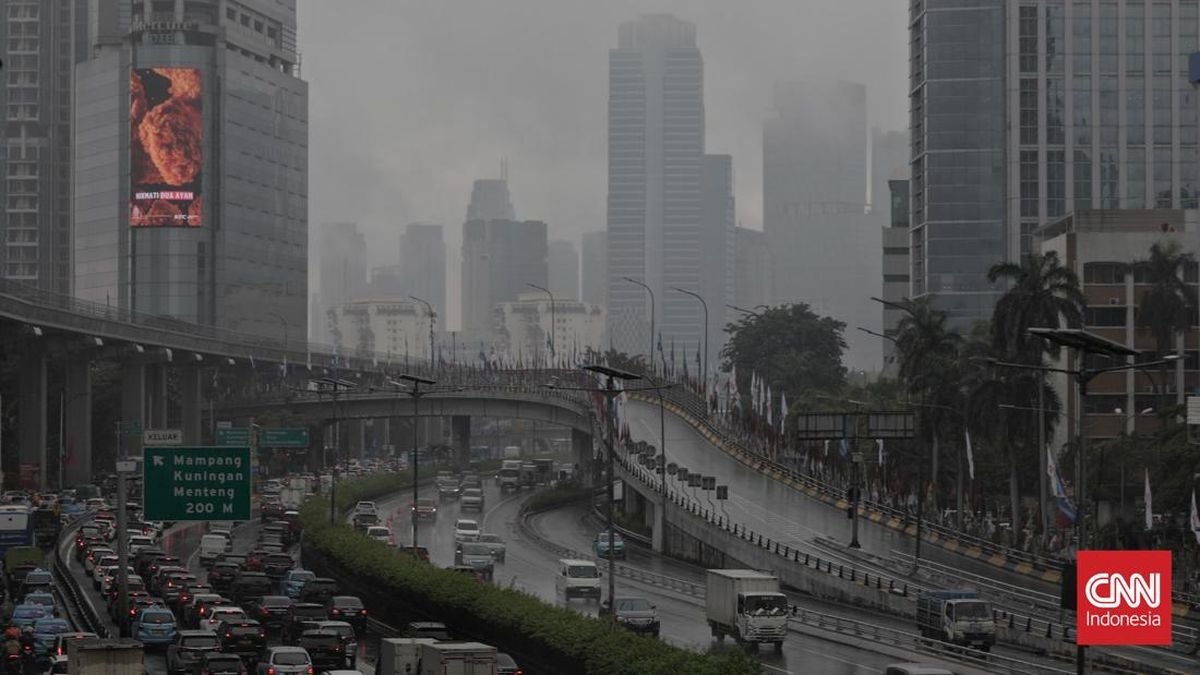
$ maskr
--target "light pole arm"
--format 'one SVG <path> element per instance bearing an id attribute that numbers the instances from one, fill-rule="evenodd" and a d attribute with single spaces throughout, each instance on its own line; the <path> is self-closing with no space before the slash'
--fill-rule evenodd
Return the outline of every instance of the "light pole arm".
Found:
<path id="1" fill-rule="evenodd" d="M 655 320 L 656 314 L 654 293 L 650 286 L 642 281 L 629 277 L 623 277 L 624 280 L 639 286 L 647 291 L 649 295 L 651 304 L 650 329 L 650 346 L 648 356 L 648 366 L 651 372 L 653 372 L 654 366 L 654 358 L 653 358 L 655 338 Z"/>

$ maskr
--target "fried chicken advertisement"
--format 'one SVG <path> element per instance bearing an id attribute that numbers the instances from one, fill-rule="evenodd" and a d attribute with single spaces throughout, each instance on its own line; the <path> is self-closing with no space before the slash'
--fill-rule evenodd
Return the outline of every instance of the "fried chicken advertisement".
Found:
<path id="1" fill-rule="evenodd" d="M 202 80 L 200 71 L 192 68 L 168 68 L 132 69 L 130 82 L 131 174 L 130 225 L 136 227 L 198 227 L 202 224 L 200 198 L 203 158 Z"/>

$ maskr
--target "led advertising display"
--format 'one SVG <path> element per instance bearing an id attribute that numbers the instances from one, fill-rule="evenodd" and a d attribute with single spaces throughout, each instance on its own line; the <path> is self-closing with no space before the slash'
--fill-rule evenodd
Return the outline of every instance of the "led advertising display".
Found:
<path id="1" fill-rule="evenodd" d="M 131 162 L 130 227 L 199 227 L 202 223 L 202 165 L 203 131 L 201 95 L 202 89 L 201 73 L 197 68 L 160 68 L 132 69 L 130 84 Z"/>

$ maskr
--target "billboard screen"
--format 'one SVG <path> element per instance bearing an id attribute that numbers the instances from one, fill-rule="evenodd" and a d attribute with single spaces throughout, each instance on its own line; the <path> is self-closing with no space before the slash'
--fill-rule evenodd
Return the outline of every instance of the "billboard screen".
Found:
<path id="1" fill-rule="evenodd" d="M 196 68 L 160 68 L 131 69 L 131 104 L 130 108 L 131 138 L 130 227 L 199 227 L 202 223 L 202 161 L 203 157 L 202 86 L 201 72 Z"/>

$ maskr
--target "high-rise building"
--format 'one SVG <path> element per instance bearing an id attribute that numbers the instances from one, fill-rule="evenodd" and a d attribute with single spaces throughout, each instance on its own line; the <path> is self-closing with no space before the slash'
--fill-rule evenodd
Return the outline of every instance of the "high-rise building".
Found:
<path id="1" fill-rule="evenodd" d="M 671 330 L 669 321 L 664 320 L 668 327 L 667 334 L 682 339 L 689 348 L 701 348 L 707 335 L 710 372 L 715 372 L 720 353 L 725 344 L 727 336 L 723 329 L 730 318 L 731 311 L 728 307 L 735 299 L 736 255 L 736 220 L 732 160 L 730 155 L 705 154 L 703 158 L 701 180 L 701 247 L 702 255 L 699 284 L 692 286 L 683 281 L 670 285 L 699 293 L 707 305 L 707 326 L 704 325 L 704 306 L 697 307 L 697 299 L 669 288 L 664 305 L 664 316 L 679 315 L 683 325 L 699 326 L 701 331 Z M 701 312 L 697 324 L 697 309 Z"/>
<path id="2" fill-rule="evenodd" d="M 516 220 L 515 210 L 512 204 L 506 176 L 498 179 L 481 179 L 474 181 L 472 192 L 466 215 L 466 221 L 478 220 L 482 221 L 495 220 Z"/>
<path id="3" fill-rule="evenodd" d="M 4 110 L 4 121 L 0 129 L 0 163 L 7 168 L 0 185 L 0 277 L 36 286 L 44 290 L 66 295 L 71 293 L 72 257 L 71 235 L 72 79 L 75 63 L 87 57 L 87 0 L 6 0 L 0 3 L 0 56 L 4 61 L 5 80 L 0 86 L 0 110 Z"/>
<path id="4" fill-rule="evenodd" d="M 775 117 L 765 122 L 763 140 L 763 196 L 764 230 L 770 242 L 772 255 L 772 297 L 775 304 L 806 302 L 815 313 L 842 321 L 848 326 L 844 334 L 848 345 L 847 364 L 855 368 L 874 368 L 878 363 L 878 348 L 871 338 L 854 327 L 878 327 L 878 313 L 867 298 L 878 294 L 879 260 L 879 231 L 867 218 L 868 168 L 866 89 L 862 84 L 845 82 L 797 82 L 777 84 L 774 90 Z"/>
<path id="5" fill-rule="evenodd" d="M 753 308 L 759 305 L 771 305 L 771 259 L 770 248 L 765 232 L 738 226 L 735 232 L 736 249 L 735 272 L 735 305 L 744 308 Z"/>
<path id="6" fill-rule="evenodd" d="M 447 259 L 442 225 L 414 223 L 407 226 L 401 237 L 400 250 L 400 282 L 404 298 L 411 295 L 427 300 L 442 319 L 441 327 L 445 328 Z"/>
<path id="7" fill-rule="evenodd" d="M 548 253 L 549 289 L 557 297 L 566 300 L 579 300 L 579 287 L 580 266 L 579 253 L 572 241 L 555 239 L 549 241 Z"/>
<path id="8" fill-rule="evenodd" d="M 661 335 L 692 341 L 702 333 L 702 313 L 698 303 L 684 304 L 688 298 L 668 298 L 672 285 L 698 290 L 703 273 L 701 200 L 700 189 L 704 151 L 703 61 L 696 43 L 695 25 L 668 15 L 644 15 L 636 21 L 620 24 L 618 46 L 609 52 L 608 177 L 607 218 L 608 269 L 607 302 L 609 339 L 618 351 L 646 354 L 658 337 L 650 335 L 653 323 Z M 625 278 L 637 279 L 654 291 L 654 304 L 646 290 Z M 651 316 L 652 303 L 658 316 Z"/>
<path id="9" fill-rule="evenodd" d="M 548 285 L 548 260 L 547 225 L 543 221 L 473 220 L 464 223 L 462 251 L 462 329 L 472 336 L 486 336 L 494 327 L 492 312 L 498 303 L 517 300 L 520 295 L 531 290 L 528 284 L 533 283 L 544 287 Z"/>
<path id="10" fill-rule="evenodd" d="M 896 171 L 897 178 L 887 182 L 890 195 L 890 221 L 882 230 L 883 247 L 882 254 L 882 299 L 889 303 L 901 304 L 908 298 L 910 290 L 910 181 L 906 178 L 908 171 L 904 168 Z M 893 338 L 898 334 L 898 325 L 904 315 L 903 311 L 892 305 L 885 304 L 880 307 L 883 335 Z M 894 364 L 895 344 L 892 339 L 882 338 L 883 365 L 885 372 Z"/>
<path id="11" fill-rule="evenodd" d="M 295 0 L 196 0 L 187 2 L 95 0 L 89 3 L 88 58 L 76 65 L 74 81 L 74 289 L 79 297 L 151 315 L 159 315 L 240 332 L 278 337 L 280 321 L 297 328 L 307 324 L 308 300 L 307 254 L 308 89 L 299 77 Z"/>
<path id="12" fill-rule="evenodd" d="M 398 360 L 405 358 L 418 363 L 426 362 L 430 357 L 430 349 L 437 346 L 430 343 L 429 318 L 425 307 L 416 301 L 395 299 L 381 299 L 371 298 L 354 300 L 333 307 L 324 318 L 327 332 L 331 335 L 329 343 L 336 346 L 340 352 L 389 354 Z"/>
<path id="13" fill-rule="evenodd" d="M 408 299 L 408 294 L 403 278 L 400 265 L 386 265 L 371 268 L 369 280 L 367 286 L 366 296 L 373 300 L 389 299 L 387 300 Z"/>
<path id="14" fill-rule="evenodd" d="M 602 306 L 606 306 L 607 276 L 607 233 L 602 230 L 583 233 L 581 244 L 581 299 L 587 303 Z"/>
<path id="15" fill-rule="evenodd" d="M 1035 229 L 1072 211 L 1095 209 L 1190 208 L 1198 205 L 1200 156 L 1197 128 L 1200 108 L 1188 71 L 1188 57 L 1199 49 L 1200 1 L 1165 2 L 1136 0 L 1014 2 L 981 0 L 968 7 L 943 7 L 943 3 L 913 3 L 911 72 L 913 149 L 912 202 L 913 294 L 935 294 L 953 318 L 986 318 L 1002 289 L 986 281 L 988 267 L 1030 250 Z"/>
<path id="16" fill-rule="evenodd" d="M 320 228 L 320 238 L 321 246 L 318 253 L 320 299 L 322 313 L 327 315 L 336 308 L 353 300 L 365 299 L 368 294 L 365 238 L 355 223 L 323 223 Z M 330 342 L 329 332 L 323 332 L 316 337 L 320 342 Z M 326 320 L 315 324 L 326 327 L 330 324 Z"/>

